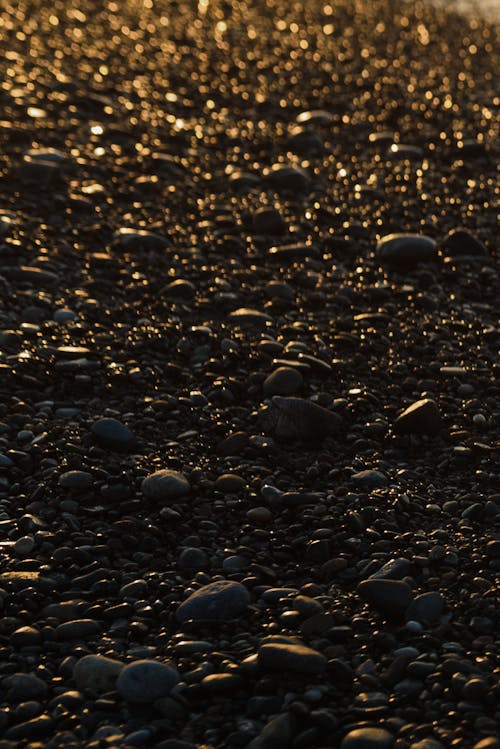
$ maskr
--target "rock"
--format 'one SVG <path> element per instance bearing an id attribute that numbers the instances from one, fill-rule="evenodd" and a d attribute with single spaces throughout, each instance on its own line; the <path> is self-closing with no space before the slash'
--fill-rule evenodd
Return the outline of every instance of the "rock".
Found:
<path id="1" fill-rule="evenodd" d="M 259 735 L 248 744 L 247 749 L 289 749 L 296 731 L 296 719 L 289 713 L 285 713 L 271 719 L 264 727 Z"/>
<path id="2" fill-rule="evenodd" d="M 15 673 L 4 678 L 2 682 L 2 688 L 6 693 L 7 700 L 14 703 L 23 702 L 34 699 L 42 699 L 46 697 L 48 693 L 48 684 L 34 674 Z"/>
<path id="3" fill-rule="evenodd" d="M 138 230 L 127 227 L 122 227 L 114 234 L 113 241 L 115 246 L 123 250 L 154 250 L 164 250 L 170 243 L 166 237 L 146 230 Z"/>
<path id="4" fill-rule="evenodd" d="M 327 662 L 326 658 L 319 652 L 301 643 L 290 641 L 284 641 L 285 638 L 277 638 L 275 641 L 270 639 L 265 641 L 258 649 L 258 659 L 259 663 L 264 670 L 275 671 L 292 671 L 305 674 L 317 674 L 322 673 L 326 670 Z"/>
<path id="5" fill-rule="evenodd" d="M 411 567 L 411 562 L 407 559 L 403 557 L 391 559 L 387 562 L 377 571 L 370 575 L 370 579 L 389 579 L 400 580 L 409 574 Z"/>
<path id="6" fill-rule="evenodd" d="M 435 435 L 440 431 L 442 424 L 441 416 L 438 406 L 434 400 L 430 399 L 423 399 L 414 403 L 406 409 L 398 416 L 394 423 L 393 428 L 394 432 L 399 435 L 411 434 L 422 435 Z"/>
<path id="7" fill-rule="evenodd" d="M 254 328 L 260 330 L 264 330 L 272 323 L 273 319 L 269 315 L 258 310 L 244 308 L 240 308 L 230 313 L 228 318 L 231 322 L 243 328 Z"/>
<path id="8" fill-rule="evenodd" d="M 46 736 L 54 731 L 55 724 L 52 718 L 46 714 L 42 714 L 30 720 L 11 726 L 4 734 L 5 739 L 12 739 L 18 741 L 36 739 Z"/>
<path id="9" fill-rule="evenodd" d="M 320 441 L 328 436 L 338 434 L 342 425 L 342 420 L 337 414 L 309 400 L 295 397 L 273 396 L 272 401 L 272 406 L 264 415 L 266 421 L 274 430 L 275 436 L 285 440 Z"/>
<path id="10" fill-rule="evenodd" d="M 296 122 L 299 124 L 313 123 L 325 125 L 331 125 L 335 121 L 335 117 L 332 113 L 325 110 L 317 109 L 315 110 L 306 110 L 299 113 L 296 118 Z"/>
<path id="11" fill-rule="evenodd" d="M 246 487 L 246 480 L 239 475 L 227 473 L 221 475 L 216 479 L 215 484 L 216 489 L 226 494 L 238 493 Z"/>
<path id="12" fill-rule="evenodd" d="M 316 258 L 320 256 L 320 252 L 317 246 L 312 244 L 304 244 L 299 243 L 295 244 L 279 245 L 270 248 L 268 252 L 269 259 L 274 261 L 288 263 L 298 261 L 302 261 L 310 257 Z M 294 295 L 292 291 L 292 296 L 289 295 L 287 298 L 293 298 Z"/>
<path id="13" fill-rule="evenodd" d="M 285 220 L 279 211 L 271 207 L 264 207 L 257 210 L 253 215 L 252 219 L 253 231 L 255 234 L 264 235 L 281 236 L 286 234 L 288 229 Z"/>
<path id="14" fill-rule="evenodd" d="M 121 452 L 126 452 L 134 446 L 135 442 L 135 436 L 131 430 L 115 418 L 100 418 L 91 427 L 91 432 L 98 444 L 103 448 Z"/>
<path id="15" fill-rule="evenodd" d="M 444 745 L 436 739 L 432 738 L 425 738 L 417 742 L 412 743 L 409 749 L 445 749 Z"/>
<path id="16" fill-rule="evenodd" d="M 42 640 L 42 636 L 39 630 L 30 626 L 23 626 L 13 632 L 10 638 L 11 644 L 16 648 L 30 647 L 39 644 Z"/>
<path id="17" fill-rule="evenodd" d="M 66 490 L 71 491 L 76 493 L 85 491 L 91 487 L 93 483 L 93 479 L 91 474 L 85 471 L 77 470 L 64 472 L 59 478 L 58 483 L 60 487 Z"/>
<path id="18" fill-rule="evenodd" d="M 225 620 L 234 618 L 243 612 L 250 601 L 250 596 L 247 590 L 241 583 L 230 581 L 220 580 L 204 586 L 190 595 L 178 608 L 176 612 L 176 619 L 182 623 L 189 619 L 200 620 Z"/>
<path id="19" fill-rule="evenodd" d="M 293 395 L 299 391 L 303 385 L 303 377 L 297 370 L 290 367 L 277 367 L 265 380 L 263 384 L 263 391 L 266 396 L 278 395 L 287 396 Z"/>
<path id="20" fill-rule="evenodd" d="M 398 620 L 403 617 L 408 607 L 412 601 L 412 592 L 410 587 L 405 583 L 399 580 L 377 579 L 369 579 L 361 582 L 357 587 L 357 591 L 361 598 L 377 611 L 388 618 Z"/>
<path id="21" fill-rule="evenodd" d="M 196 288 L 194 284 L 184 279 L 176 279 L 168 284 L 162 289 L 161 294 L 166 296 L 166 298 L 181 302 L 189 302 L 193 300 L 196 294 Z"/>
<path id="22" fill-rule="evenodd" d="M 360 727 L 349 732 L 342 740 L 340 745 L 340 749 L 390 749 L 393 747 L 394 739 L 393 735 L 383 728 L 371 727 Z"/>
<path id="23" fill-rule="evenodd" d="M 406 611 L 405 617 L 407 621 L 415 621 L 423 623 L 432 623 L 438 620 L 444 610 L 445 602 L 440 593 L 436 592 L 428 592 L 420 595 L 415 598 Z"/>
<path id="24" fill-rule="evenodd" d="M 190 484 L 186 477 L 180 472 L 168 469 L 161 469 L 147 476 L 141 483 L 141 490 L 145 498 L 155 501 L 162 501 L 175 500 L 185 496 L 190 492 Z"/>
<path id="25" fill-rule="evenodd" d="M 423 235 L 403 234 L 390 234 L 382 238 L 378 243 L 376 247 L 376 255 L 382 263 L 398 267 L 403 267 L 415 265 L 421 262 L 433 260 L 437 258 L 437 243 L 429 237 Z"/>
<path id="26" fill-rule="evenodd" d="M 268 184 L 278 192 L 306 192 L 310 184 L 310 180 L 307 172 L 299 167 L 279 163 L 275 163 L 272 167 L 263 171 L 263 177 Z"/>
<path id="27" fill-rule="evenodd" d="M 196 547 L 187 547 L 181 551 L 178 560 L 178 565 L 182 570 L 198 571 L 207 569 L 209 564 L 209 560 L 205 551 Z"/>
<path id="28" fill-rule="evenodd" d="M 179 681 L 179 675 L 176 669 L 171 665 L 157 661 L 144 659 L 125 665 L 119 675 L 116 686 L 118 692 L 123 699 L 131 702 L 149 704 L 160 698 L 168 696 L 173 688 Z"/>
<path id="29" fill-rule="evenodd" d="M 116 682 L 119 675 L 124 666 L 123 662 L 103 656 L 91 654 L 83 657 L 75 665 L 73 671 L 73 677 L 78 690 L 88 690 L 95 693 L 99 693 L 111 691 L 115 688 Z"/>
<path id="30" fill-rule="evenodd" d="M 58 624 L 55 630 L 57 638 L 61 641 L 64 640 L 80 640 L 85 642 L 88 638 L 92 638 L 101 633 L 101 626 L 95 619 L 77 619 Z"/>
<path id="31" fill-rule="evenodd" d="M 460 229 L 456 228 L 451 230 L 441 242 L 439 247 L 444 255 L 449 257 L 472 256 L 485 256 L 489 253 L 483 243 L 465 229 Z"/>
<path id="32" fill-rule="evenodd" d="M 361 486 L 365 486 L 369 488 L 374 488 L 386 486 L 389 481 L 388 477 L 382 472 L 374 470 L 367 469 L 356 473 L 351 476 L 351 479 Z"/>
<path id="33" fill-rule="evenodd" d="M 241 431 L 237 431 L 229 435 L 218 443 L 216 450 L 218 455 L 225 456 L 238 455 L 249 443 L 249 436 L 247 432 Z"/>

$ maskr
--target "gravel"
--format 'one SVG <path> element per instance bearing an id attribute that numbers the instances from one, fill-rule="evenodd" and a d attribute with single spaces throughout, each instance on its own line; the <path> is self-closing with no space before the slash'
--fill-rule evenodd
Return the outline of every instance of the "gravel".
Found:
<path id="1" fill-rule="evenodd" d="M 497 584 L 500 561 L 498 462 L 498 266 L 496 258 L 496 28 L 486 19 L 427 2 L 225 2 L 221 0 L 108 3 L 33 0 L 5 5 L 0 32 L 3 48 L 0 171 L 0 732 L 2 749 L 115 746 L 161 749 L 262 749 L 342 746 L 398 749 L 495 748 L 499 721 Z"/>

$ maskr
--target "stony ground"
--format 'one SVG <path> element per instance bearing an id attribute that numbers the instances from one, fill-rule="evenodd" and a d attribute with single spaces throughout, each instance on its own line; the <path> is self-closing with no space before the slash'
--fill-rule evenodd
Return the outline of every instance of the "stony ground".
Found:
<path id="1" fill-rule="evenodd" d="M 499 718 L 498 577 L 500 562 L 498 463 L 498 268 L 495 257 L 495 138 L 498 133 L 498 48 L 493 25 L 415 3 L 259 0 L 251 2 L 82 2 L 10 2 L 1 14 L 0 167 L 0 748 L 153 747 L 160 749 L 411 749 L 496 749 Z"/>

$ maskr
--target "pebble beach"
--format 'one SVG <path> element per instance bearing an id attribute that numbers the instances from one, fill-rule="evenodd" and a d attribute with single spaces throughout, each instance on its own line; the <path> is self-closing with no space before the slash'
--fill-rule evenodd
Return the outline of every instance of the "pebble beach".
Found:
<path id="1" fill-rule="evenodd" d="M 497 15 L 403 0 L 205 0 L 5 1 L 0 24 L 0 749 L 498 749 L 500 718 L 499 570 L 500 566 L 498 189 L 499 59 Z"/>

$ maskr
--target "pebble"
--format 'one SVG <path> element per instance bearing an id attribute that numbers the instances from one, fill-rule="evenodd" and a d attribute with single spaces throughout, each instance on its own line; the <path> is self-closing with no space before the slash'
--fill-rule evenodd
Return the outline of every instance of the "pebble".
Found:
<path id="1" fill-rule="evenodd" d="M 245 610 L 251 599 L 247 589 L 240 583 L 226 580 L 220 580 L 207 584 L 193 593 L 177 608 L 176 615 L 177 620 L 182 623 L 189 619 L 200 620 L 226 620 L 235 618 Z"/>
<path id="2" fill-rule="evenodd" d="M 282 215 L 277 209 L 270 207 L 261 207 L 253 215 L 252 220 L 254 233 L 263 235 L 280 236 L 286 234 L 287 230 L 287 225 Z"/>
<path id="3" fill-rule="evenodd" d="M 406 234 L 390 234 L 382 238 L 378 243 L 376 247 L 376 254 L 382 263 L 401 268 L 436 259 L 438 254 L 437 247 L 437 243 L 432 239 L 424 235 Z"/>
<path id="4" fill-rule="evenodd" d="M 302 644 L 291 641 L 284 641 L 284 637 L 275 640 L 271 639 L 266 640 L 258 649 L 258 657 L 259 663 L 264 670 L 269 671 L 292 671 L 305 674 L 318 674 L 322 673 L 326 670 L 327 660 L 322 654 L 315 650 Z"/>
<path id="5" fill-rule="evenodd" d="M 120 672 L 116 685 L 117 691 L 124 700 L 135 703 L 149 704 L 160 698 L 168 696 L 179 681 L 179 675 L 176 669 L 171 665 L 157 661 L 145 659 L 126 664 Z"/>
<path id="6" fill-rule="evenodd" d="M 30 535 L 19 537 L 14 544 L 13 549 L 16 554 L 20 556 L 27 556 L 32 553 L 36 546 L 36 542 L 34 536 Z"/>
<path id="7" fill-rule="evenodd" d="M 393 735 L 383 728 L 371 727 L 361 727 L 350 731 L 342 740 L 340 744 L 340 749 L 391 749 L 394 744 L 394 739 Z"/>
<path id="8" fill-rule="evenodd" d="M 422 623 L 434 623 L 439 619 L 444 610 L 445 602 L 440 593 L 433 591 L 419 595 L 412 601 L 405 614 L 407 621 L 413 620 Z"/>
<path id="9" fill-rule="evenodd" d="M 9 702 L 18 703 L 29 700 L 44 699 L 48 693 L 48 686 L 46 682 L 32 673 L 15 673 L 4 678 L 2 682 L 2 687 Z"/>
<path id="10" fill-rule="evenodd" d="M 412 601 L 412 592 L 410 587 L 404 582 L 399 580 L 377 579 L 369 579 L 361 582 L 357 585 L 357 590 L 361 598 L 364 600 L 377 611 L 388 618 L 397 620 L 402 618 Z"/>
<path id="11" fill-rule="evenodd" d="M 116 681 L 124 665 L 122 662 L 111 658 L 96 654 L 89 654 L 78 660 L 75 664 L 73 671 L 73 676 L 77 689 L 81 691 L 87 690 L 96 693 L 101 693 L 112 691 L 116 685 Z"/>
<path id="12" fill-rule="evenodd" d="M 246 480 L 237 474 L 226 473 L 228 474 L 223 474 L 217 477 L 215 484 L 216 489 L 226 494 L 238 493 L 246 487 Z"/>
<path id="13" fill-rule="evenodd" d="M 465 229 L 459 228 L 455 228 L 448 233 L 440 243 L 440 248 L 443 254 L 448 257 L 477 256 L 483 257 L 488 255 L 486 248 L 482 242 Z"/>
<path id="14" fill-rule="evenodd" d="M 239 308 L 229 314 L 229 320 L 241 327 L 246 328 L 262 330 L 265 330 L 273 321 L 272 317 L 266 313 L 258 310 L 246 308 Z"/>
<path id="15" fill-rule="evenodd" d="M 307 399 L 292 397 L 273 396 L 272 403 L 274 410 L 273 422 L 275 436 L 285 440 L 318 441 L 332 435 L 336 435 L 340 432 L 342 425 L 342 420 L 337 414 Z"/>
<path id="16" fill-rule="evenodd" d="M 268 397 L 275 395 L 289 396 L 297 393 L 303 387 L 303 378 L 299 371 L 290 367 L 279 367 L 266 377 L 263 384 L 263 389 L 264 395 Z"/>
<path id="17" fill-rule="evenodd" d="M 379 488 L 387 485 L 389 481 L 388 477 L 383 473 L 376 470 L 367 469 L 354 473 L 351 477 L 351 479 L 361 486 L 364 486 L 370 488 Z"/>
<path id="18" fill-rule="evenodd" d="M 96 637 L 101 631 L 101 625 L 95 619 L 77 619 L 61 623 L 57 626 L 55 630 L 57 638 L 61 641 L 66 640 L 80 640 L 85 641 L 89 638 Z"/>
<path id="19" fill-rule="evenodd" d="M 161 469 L 147 476 L 141 483 L 141 490 L 145 498 L 154 501 L 162 501 L 175 500 L 185 496 L 192 490 L 189 482 L 185 475 L 180 472 L 168 469 Z"/>
<path id="20" fill-rule="evenodd" d="M 397 418 L 394 423 L 393 428 L 395 433 L 401 435 L 409 434 L 424 435 L 435 435 L 442 429 L 442 421 L 439 409 L 435 401 L 427 398 L 415 402 L 403 411 Z"/>
<path id="21" fill-rule="evenodd" d="M 106 449 L 122 452 L 127 452 L 134 446 L 136 441 L 135 436 L 131 430 L 115 418 L 100 418 L 91 425 L 91 432 L 98 444 L 102 447 Z"/>
<path id="22" fill-rule="evenodd" d="M 75 470 L 71 470 L 60 475 L 58 482 L 59 486 L 63 489 L 77 493 L 86 491 L 93 485 L 93 478 L 91 474 L 85 471 Z"/>
<path id="23" fill-rule="evenodd" d="M 284 713 L 273 718 L 266 724 L 258 736 L 248 744 L 247 749 L 285 749 L 290 746 L 296 731 L 296 727 L 294 717 L 289 713 Z"/>

